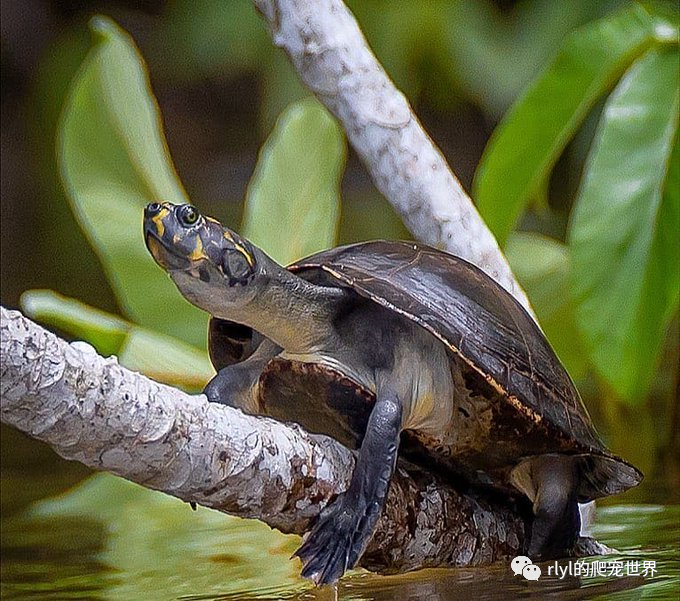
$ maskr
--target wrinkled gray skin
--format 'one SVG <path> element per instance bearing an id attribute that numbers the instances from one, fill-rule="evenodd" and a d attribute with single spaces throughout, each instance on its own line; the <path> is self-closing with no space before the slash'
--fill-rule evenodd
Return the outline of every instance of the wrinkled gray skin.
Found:
<path id="1" fill-rule="evenodd" d="M 283 268 L 245 240 L 189 206 L 153 203 L 146 208 L 144 226 L 146 244 L 158 264 L 166 270 L 184 296 L 192 303 L 215 317 L 249 326 L 266 337 L 255 353 L 244 361 L 222 369 L 205 389 L 210 400 L 258 413 L 258 381 L 265 366 L 275 357 L 327 367 L 348 377 L 375 396 L 349 489 L 325 509 L 297 553 L 304 565 L 302 574 L 321 585 L 334 582 L 355 565 L 368 544 L 383 505 L 396 460 L 402 430 L 416 430 L 434 438 L 443 436 L 442 425 L 450 423 L 455 398 L 450 359 L 443 344 L 418 325 L 369 301 L 355 304 L 347 302 L 351 292 L 338 287 L 318 285 L 301 278 Z M 577 537 L 579 524 L 572 464 L 567 458 L 547 456 L 543 461 L 533 463 L 531 475 L 535 518 L 528 550 L 532 558 L 562 556 Z"/>

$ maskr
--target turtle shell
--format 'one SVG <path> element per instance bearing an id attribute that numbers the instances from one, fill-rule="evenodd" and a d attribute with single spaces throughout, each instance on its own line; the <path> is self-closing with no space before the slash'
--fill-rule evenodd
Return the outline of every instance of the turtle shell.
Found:
<path id="1" fill-rule="evenodd" d="M 340 247 L 321 252 L 291 265 L 289 269 L 302 277 L 319 280 L 318 272 L 322 271 L 327 282 L 349 288 L 390 310 L 398 313 L 420 325 L 442 341 L 448 348 L 499 393 L 505 402 L 504 412 L 514 418 L 543 425 L 561 439 L 562 451 L 582 455 L 587 465 L 579 496 L 582 501 L 618 493 L 639 484 L 643 476 L 637 469 L 609 452 L 600 439 L 576 388 L 536 322 L 512 296 L 479 268 L 460 258 L 424 245 L 412 242 L 374 241 Z"/>
<path id="2" fill-rule="evenodd" d="M 542 429 L 542 438 L 555 438 L 555 451 L 581 455 L 585 463 L 584 478 L 578 491 L 579 500 L 586 500 L 618 493 L 638 484 L 643 477 L 637 469 L 609 452 L 600 439 L 573 383 L 535 321 L 515 299 L 479 268 L 460 258 L 424 245 L 412 242 L 375 241 L 333 248 L 304 259 L 288 267 L 293 273 L 316 283 L 347 288 L 418 324 L 430 332 L 498 394 L 503 405 L 495 408 L 498 420 L 508 430 L 502 436 L 518 432 L 512 448 L 518 463 L 525 457 L 542 451 L 531 448 L 530 437 L 522 437 L 522 431 Z M 345 395 L 357 401 L 332 409 L 336 418 L 350 406 L 373 405 L 364 393 L 326 374 L 290 373 L 291 365 L 274 363 L 264 371 L 263 389 L 273 401 L 282 390 L 287 413 L 295 397 L 313 389 L 338 403 L 343 397 L 331 389 L 342 388 Z M 216 368 L 243 360 L 254 351 L 261 339 L 259 334 L 237 324 L 213 318 L 210 324 L 210 353 Z M 423 455 L 425 462 L 435 457 L 439 450 Z M 368 419 L 363 408 L 353 419 Z M 428 447 L 428 441 L 419 440 L 417 445 Z M 509 480 L 508 470 L 498 479 Z M 319 415 L 319 420 L 328 423 L 328 416 Z"/>

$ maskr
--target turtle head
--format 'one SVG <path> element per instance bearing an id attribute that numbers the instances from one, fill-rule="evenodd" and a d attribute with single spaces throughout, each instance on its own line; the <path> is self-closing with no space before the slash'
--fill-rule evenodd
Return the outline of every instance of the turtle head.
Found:
<path id="1" fill-rule="evenodd" d="M 248 242 L 212 218 L 204 216 L 194 207 L 188 204 L 155 203 L 148 204 L 144 212 L 144 235 L 146 246 L 157 263 L 168 273 L 187 300 L 214 315 L 247 304 L 262 286 L 264 256 Z"/>

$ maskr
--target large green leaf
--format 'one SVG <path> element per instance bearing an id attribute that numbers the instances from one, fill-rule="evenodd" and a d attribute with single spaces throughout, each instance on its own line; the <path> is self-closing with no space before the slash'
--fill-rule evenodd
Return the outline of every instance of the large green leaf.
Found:
<path id="1" fill-rule="evenodd" d="M 586 171 L 572 219 L 570 239 L 574 268 L 573 290 L 578 305 L 577 316 L 592 362 L 599 372 L 622 398 L 630 400 L 640 399 L 650 383 L 668 319 L 678 304 L 678 231 L 677 150 L 674 160 L 670 161 L 678 124 L 678 48 L 652 49 L 633 64 L 608 101 L 587 162 Z M 668 180 L 668 194 L 662 194 Z"/>
<path id="2" fill-rule="evenodd" d="M 178 203 L 187 202 L 186 196 L 174 171 L 162 132 L 161 119 L 142 60 L 130 38 L 110 20 L 99 17 L 90 22 L 96 41 L 71 86 L 62 117 L 58 147 L 62 177 L 75 213 L 99 256 L 121 306 L 132 320 L 155 330 L 167 332 L 193 344 L 204 344 L 206 318 L 201 312 L 184 301 L 163 271 L 157 267 L 146 250 L 142 235 L 142 209 L 149 201 L 164 200 Z"/>
<path id="3" fill-rule="evenodd" d="M 509 238 L 506 250 L 506 254 L 514 273 L 527 293 L 545 334 L 572 377 L 577 380 L 584 377 L 588 364 L 576 326 L 575 315 L 575 305 L 571 297 L 570 284 L 571 263 L 568 248 L 559 242 L 537 234 L 527 233 L 514 233 Z"/>
<path id="4" fill-rule="evenodd" d="M 598 98 L 619 78 L 635 57 L 640 55 L 652 40 L 652 22 L 647 12 L 637 5 L 633 6 L 583 27 L 567 37 L 558 55 L 543 75 L 537 79 L 507 115 L 488 144 L 476 174 L 473 193 L 483 217 L 498 239 L 503 245 L 530 198 L 538 193 L 563 149 Z"/>
<path id="5" fill-rule="evenodd" d="M 128 322 L 116 316 L 89 306 L 75 299 L 71 299 L 51 290 L 30 290 L 23 293 L 20 299 L 21 308 L 27 316 L 49 325 L 53 326 L 77 339 L 84 340 L 91 344 L 101 355 L 106 356 L 119 353 L 126 339 L 130 326 Z"/>
<path id="6" fill-rule="evenodd" d="M 130 323 L 118 317 L 96 309 L 74 299 L 68 298 L 48 290 L 33 290 L 23 294 L 21 298 L 22 308 L 28 316 L 55 327 L 75 338 L 87 341 L 103 356 L 117 355 L 121 365 L 144 374 L 158 381 L 193 391 L 201 390 L 214 373 L 206 353 L 176 339 Z"/>
<path id="7" fill-rule="evenodd" d="M 336 122 L 316 100 L 308 99 L 291 105 L 280 117 L 272 133 L 261 150 L 256 170 L 248 188 L 242 233 L 280 263 L 286 264 L 334 244 L 339 216 L 340 197 L 339 184 L 344 167 L 345 155 L 344 139 Z"/>

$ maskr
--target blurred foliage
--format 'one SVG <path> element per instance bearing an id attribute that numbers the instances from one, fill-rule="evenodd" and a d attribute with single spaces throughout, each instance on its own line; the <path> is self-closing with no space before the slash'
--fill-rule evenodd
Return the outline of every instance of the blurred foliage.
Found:
<path id="1" fill-rule="evenodd" d="M 419 0 L 348 0 L 347 5 L 357 17 L 371 46 L 394 81 L 414 103 L 424 91 L 439 105 L 449 106 L 456 95 L 477 101 L 489 116 L 500 116 L 554 50 L 560 39 L 575 27 L 603 14 L 621 2 L 614 0 L 594 3 L 589 0 L 524 0 L 516 3 L 512 11 L 502 12 L 492 0 Z M 282 68 L 281 52 L 274 48 L 249 0 L 232 0 L 228 3 L 211 0 L 178 0 L 172 3 L 163 27 L 155 32 L 150 51 L 164 54 L 166 68 L 178 79 L 234 74 L 250 70 L 262 73 L 268 93 L 262 108 L 262 123 L 267 130 L 285 106 L 305 93 L 291 69 Z"/>
<path id="2" fill-rule="evenodd" d="M 524 281 L 540 316 L 546 309 L 540 305 L 559 297 L 563 319 L 571 326 L 549 336 L 566 363 L 582 347 L 591 365 L 620 399 L 637 404 L 645 400 L 653 381 L 671 317 L 677 313 L 680 290 L 680 209 L 677 149 L 679 101 L 680 58 L 677 11 L 659 10 L 656 5 L 633 4 L 570 33 L 551 65 L 541 74 L 509 111 L 492 137 L 476 174 L 475 193 L 481 214 L 503 244 L 529 203 L 546 193 L 552 168 L 596 101 L 614 87 L 604 106 L 584 168 L 583 176 L 570 218 L 568 245 L 559 250 L 564 262 L 563 277 L 545 281 L 541 275 L 546 266 L 534 265 L 533 274 Z M 531 250 L 523 240 L 523 255 L 544 253 L 545 241 L 536 242 Z M 540 282 L 541 294 L 535 293 L 533 281 Z M 515 266 L 520 274 L 530 263 Z"/>
<path id="3" fill-rule="evenodd" d="M 586 375 L 588 363 L 582 345 L 575 334 L 577 332 L 573 307 L 568 296 L 555 292 L 568 288 L 571 262 L 567 248 L 559 242 L 535 233 L 519 232 L 510 236 L 506 249 L 506 255 L 515 275 L 525 289 L 529 291 L 539 322 L 556 352 L 573 378 L 580 380 Z"/>
<path id="4" fill-rule="evenodd" d="M 551 171 L 567 143 L 597 100 L 620 77 L 632 60 L 649 46 L 652 33 L 652 23 L 647 13 L 637 5 L 575 31 L 569 36 L 548 70 L 534 82 L 521 98 L 510 110 L 494 133 L 477 171 L 475 182 L 475 196 L 481 213 L 499 241 L 503 245 L 528 202 L 543 192 Z"/>

